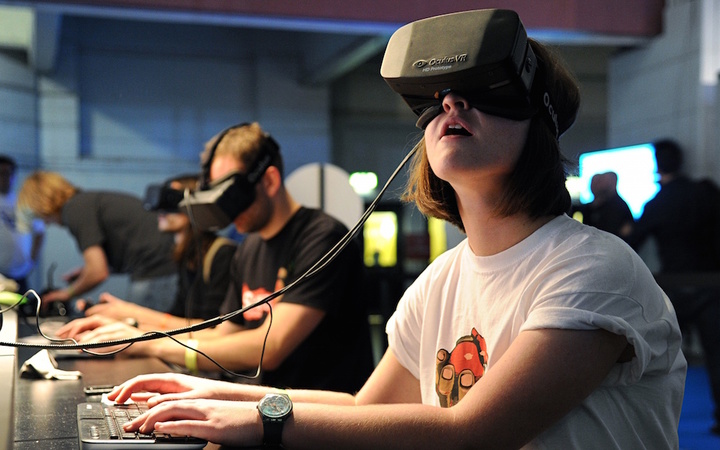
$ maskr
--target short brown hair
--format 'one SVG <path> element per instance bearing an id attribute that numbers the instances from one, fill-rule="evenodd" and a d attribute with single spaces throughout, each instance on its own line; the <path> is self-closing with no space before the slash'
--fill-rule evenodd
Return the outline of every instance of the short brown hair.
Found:
<path id="1" fill-rule="evenodd" d="M 279 151 L 279 146 L 271 136 L 261 128 L 257 122 L 252 122 L 231 127 L 215 136 L 206 143 L 200 160 L 204 166 L 208 163 L 211 151 L 218 139 L 221 139 L 216 148 L 213 157 L 219 155 L 228 155 L 241 162 L 247 172 L 259 158 L 262 151 L 266 151 L 272 156 L 271 165 L 277 167 L 282 177 L 284 173 L 283 161 Z"/>
<path id="2" fill-rule="evenodd" d="M 506 217 L 523 211 L 534 218 L 546 215 L 559 215 L 569 211 L 571 204 L 571 198 L 565 186 L 568 162 L 561 153 L 555 129 L 545 116 L 544 106 L 540 103 L 538 112 L 531 119 L 526 142 L 516 166 L 510 176 L 505 190 L 498 202 L 495 213 L 499 216 Z M 414 202 L 423 214 L 445 220 L 465 231 L 459 212 L 454 190 L 451 185 L 434 174 L 427 160 L 424 137 L 417 145 L 403 199 Z M 558 57 L 537 41 L 528 39 L 539 61 L 540 69 L 533 86 L 534 91 L 540 89 L 540 99 L 545 91 L 549 94 L 556 114 L 560 134 L 568 129 L 574 121 L 579 107 L 580 97 L 577 82 Z"/>

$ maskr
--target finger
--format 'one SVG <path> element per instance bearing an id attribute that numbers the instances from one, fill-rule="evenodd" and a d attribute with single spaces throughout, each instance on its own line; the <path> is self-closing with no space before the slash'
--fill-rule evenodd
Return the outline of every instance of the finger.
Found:
<path id="1" fill-rule="evenodd" d="M 97 304 L 85 309 L 84 312 L 86 316 L 100 315 L 104 313 L 107 308 L 108 307 L 104 304 Z"/>
<path id="2" fill-rule="evenodd" d="M 190 391 L 186 391 L 184 392 L 178 392 L 163 394 L 156 395 L 150 398 L 146 402 L 150 408 L 164 402 L 183 400 L 194 399 L 198 398 Z"/>
<path id="3" fill-rule="evenodd" d="M 152 408 L 145 413 L 129 423 L 125 428 L 127 430 L 138 430 L 143 433 L 148 434 L 152 432 L 155 428 L 155 424 L 159 422 L 171 422 L 187 420 L 206 420 L 206 414 L 198 407 L 198 403 L 191 400 L 187 401 L 179 401 L 163 403 Z"/>
<path id="4" fill-rule="evenodd" d="M 68 324 L 64 325 L 57 331 L 57 335 L 62 337 L 75 338 L 82 333 L 86 331 L 96 329 L 99 325 L 98 321 L 91 320 L 87 320 L 83 318 L 69 322 Z"/>
<path id="5" fill-rule="evenodd" d="M 113 295 L 108 292 L 102 292 L 99 297 L 99 301 L 102 303 L 111 303 L 111 302 L 119 300 L 119 298 Z"/>
<path id="6" fill-rule="evenodd" d="M 112 400 L 118 400 L 122 402 L 126 401 L 133 393 L 142 392 L 140 391 L 165 393 L 182 392 L 190 389 L 177 380 L 177 374 L 169 374 L 155 374 L 141 375 L 127 381 L 107 396 Z"/>

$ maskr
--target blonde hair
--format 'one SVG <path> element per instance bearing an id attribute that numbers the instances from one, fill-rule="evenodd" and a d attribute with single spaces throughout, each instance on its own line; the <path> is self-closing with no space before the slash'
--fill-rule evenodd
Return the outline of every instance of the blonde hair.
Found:
<path id="1" fill-rule="evenodd" d="M 46 171 L 36 171 L 26 178 L 18 194 L 18 208 L 31 210 L 35 215 L 42 216 L 51 216 L 58 215 L 68 200 L 78 192 L 78 188 L 73 185 L 59 173 Z"/>

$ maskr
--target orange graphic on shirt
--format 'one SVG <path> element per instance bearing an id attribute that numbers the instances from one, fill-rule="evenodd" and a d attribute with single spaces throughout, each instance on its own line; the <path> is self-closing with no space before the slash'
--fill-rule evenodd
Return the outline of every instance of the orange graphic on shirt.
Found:
<path id="1" fill-rule="evenodd" d="M 436 390 L 442 407 L 450 407 L 458 403 L 475 383 L 483 376 L 487 366 L 488 357 L 485 339 L 473 328 L 470 335 L 464 336 L 458 339 L 454 348 L 449 352 L 441 347 L 436 356 Z"/>
<path id="2" fill-rule="evenodd" d="M 262 300 L 272 293 L 261 287 L 252 291 L 246 283 L 243 283 L 242 292 L 242 307 L 244 308 L 257 302 Z M 260 320 L 268 313 L 270 308 L 268 304 L 263 304 L 247 310 L 243 313 L 243 317 L 248 321 Z M 275 286 L 275 292 L 285 287 L 285 280 L 287 276 L 287 270 L 282 267 L 278 270 L 278 274 Z M 282 296 L 281 296 L 269 301 L 270 305 L 274 305 L 281 300 Z"/>

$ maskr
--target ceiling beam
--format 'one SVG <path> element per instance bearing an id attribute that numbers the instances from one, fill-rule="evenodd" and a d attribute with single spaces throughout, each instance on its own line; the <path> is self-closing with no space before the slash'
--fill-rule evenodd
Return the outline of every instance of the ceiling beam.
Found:
<path id="1" fill-rule="evenodd" d="M 396 28 L 401 25 L 418 19 L 446 13 L 474 9 L 496 7 L 497 2 L 492 0 L 455 0 L 451 2 L 436 2 L 424 0 L 364 0 L 362 4 L 333 0 L 315 0 L 307 1 L 285 0 L 262 1 L 252 0 L 46 0 L 39 1 L 20 0 L 0 0 L 0 3 L 26 5 L 36 8 L 75 9 L 113 9 L 138 12 L 175 13 L 210 13 L 229 18 L 236 15 L 289 20 L 313 20 L 346 23 L 349 27 L 354 22 L 358 24 L 369 23 Z M 665 0 L 558 0 L 539 2 L 523 0 L 505 0 L 503 7 L 517 11 L 528 29 L 546 29 L 596 35 L 625 36 L 643 38 L 654 37 L 662 31 L 662 12 Z"/>

